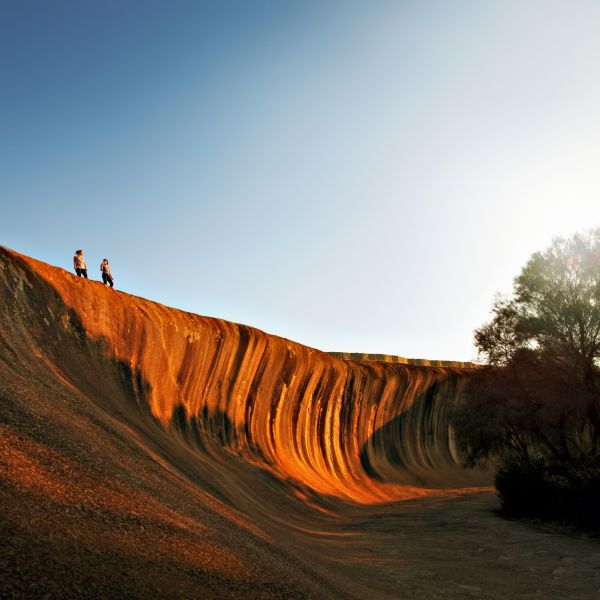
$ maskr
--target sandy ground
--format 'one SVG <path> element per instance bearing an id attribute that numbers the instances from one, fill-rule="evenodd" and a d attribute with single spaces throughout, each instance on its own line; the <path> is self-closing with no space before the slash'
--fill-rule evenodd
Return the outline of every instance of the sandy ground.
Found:
<path id="1" fill-rule="evenodd" d="M 336 580 L 346 597 L 415 598 L 587 598 L 600 597 L 600 541 L 575 533 L 565 534 L 549 528 L 507 520 L 495 515 L 496 499 L 493 493 L 444 499 L 411 501 L 349 513 L 334 530 L 339 537 L 333 543 L 335 550 L 330 552 L 331 533 L 313 541 L 316 552 L 325 557 L 332 577 L 338 567 L 340 571 Z"/>

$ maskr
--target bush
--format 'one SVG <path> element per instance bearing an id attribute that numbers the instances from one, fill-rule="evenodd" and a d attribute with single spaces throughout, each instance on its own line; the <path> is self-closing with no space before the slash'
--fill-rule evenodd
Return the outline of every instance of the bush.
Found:
<path id="1" fill-rule="evenodd" d="M 588 529 L 600 532 L 600 466 L 596 464 L 548 464 L 542 458 L 530 461 L 518 460 L 507 461 L 498 471 L 495 482 L 500 498 L 502 511 L 505 515 L 518 518 L 524 517 L 567 522 Z"/>

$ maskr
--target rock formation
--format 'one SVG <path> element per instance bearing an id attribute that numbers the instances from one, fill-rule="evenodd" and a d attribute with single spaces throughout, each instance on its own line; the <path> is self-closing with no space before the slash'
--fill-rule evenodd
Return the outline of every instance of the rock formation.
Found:
<path id="1" fill-rule="evenodd" d="M 2 351 L 7 365 L 18 372 L 20 361 L 38 361 L 41 368 L 78 388 L 116 417 L 134 403 L 142 419 L 152 419 L 198 453 L 208 452 L 207 439 L 301 489 L 362 503 L 398 500 L 440 488 L 461 487 L 488 479 L 479 472 L 465 472 L 461 467 L 448 422 L 448 412 L 463 390 L 472 367 L 424 366 L 386 362 L 340 360 L 328 354 L 246 326 L 176 310 L 75 277 L 65 271 L 3 249 L 0 253 L 0 291 L 2 302 Z"/>

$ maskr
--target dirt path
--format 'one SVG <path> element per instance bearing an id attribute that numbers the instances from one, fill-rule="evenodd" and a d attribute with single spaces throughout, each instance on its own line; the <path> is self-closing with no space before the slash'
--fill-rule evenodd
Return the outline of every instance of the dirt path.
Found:
<path id="1" fill-rule="evenodd" d="M 367 598 L 535 598 L 586 599 L 600 597 L 600 540 L 573 533 L 567 534 L 534 525 L 504 519 L 493 513 L 497 503 L 493 492 L 446 499 L 427 499 L 352 511 L 327 533 L 310 536 L 307 544 L 318 559 L 313 561 L 348 597 Z"/>

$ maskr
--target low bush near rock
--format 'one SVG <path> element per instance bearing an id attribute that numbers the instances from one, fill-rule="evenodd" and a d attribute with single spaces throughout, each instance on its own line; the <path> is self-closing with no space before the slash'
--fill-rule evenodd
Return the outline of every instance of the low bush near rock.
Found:
<path id="1" fill-rule="evenodd" d="M 572 465 L 546 464 L 543 460 L 527 461 L 512 460 L 503 465 L 498 471 L 495 482 L 501 502 L 501 511 L 508 516 L 519 518 L 523 517 L 536 518 L 572 523 L 590 530 L 600 531 L 600 465 Z"/>

